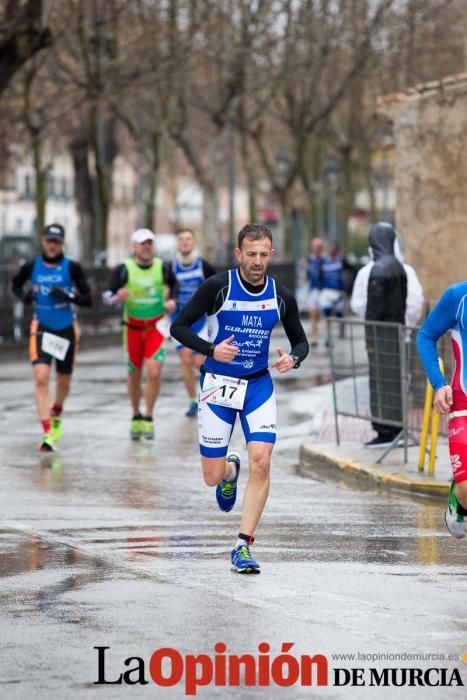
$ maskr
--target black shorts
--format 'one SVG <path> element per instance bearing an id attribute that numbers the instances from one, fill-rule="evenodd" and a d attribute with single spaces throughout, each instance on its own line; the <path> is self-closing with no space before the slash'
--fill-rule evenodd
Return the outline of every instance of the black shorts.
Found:
<path id="1" fill-rule="evenodd" d="M 46 364 L 50 366 L 55 359 L 56 365 L 56 369 L 58 373 L 69 375 L 72 373 L 75 360 L 79 344 L 79 330 L 76 322 L 71 326 L 64 329 L 58 330 L 51 329 L 35 320 L 31 322 L 29 352 L 32 365 L 42 364 Z M 54 335 L 65 338 L 70 341 L 70 345 L 63 360 L 58 360 L 48 353 L 42 350 L 42 335 L 45 331 Z"/>

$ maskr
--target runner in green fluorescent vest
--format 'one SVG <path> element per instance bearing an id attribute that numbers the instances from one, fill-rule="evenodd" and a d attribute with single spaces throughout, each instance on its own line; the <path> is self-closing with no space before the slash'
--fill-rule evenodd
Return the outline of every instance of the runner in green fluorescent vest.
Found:
<path id="1" fill-rule="evenodd" d="M 170 264 L 165 263 L 154 255 L 154 234 L 148 229 L 138 229 L 131 236 L 134 256 L 116 267 L 112 272 L 107 290 L 103 294 L 104 303 L 109 304 L 123 303 L 123 342 L 128 372 L 128 392 L 133 412 L 130 431 L 132 440 L 146 439 L 151 441 L 154 436 L 154 424 L 153 415 L 154 407 L 160 388 L 162 364 L 165 358 L 165 339 L 168 335 L 168 325 L 165 315 L 174 312 L 176 304 L 177 283 Z M 143 364 L 146 365 L 147 382 L 144 392 L 145 410 L 141 413 L 140 406 L 143 392 L 142 387 L 142 378 Z"/>

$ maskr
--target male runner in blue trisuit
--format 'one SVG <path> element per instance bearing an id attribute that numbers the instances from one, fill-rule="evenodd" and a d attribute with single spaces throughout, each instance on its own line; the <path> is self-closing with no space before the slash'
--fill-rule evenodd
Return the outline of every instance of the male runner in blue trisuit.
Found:
<path id="1" fill-rule="evenodd" d="M 31 325 L 29 350 L 34 373 L 36 405 L 43 430 L 42 442 L 39 449 L 43 452 L 51 452 L 62 433 L 61 417 L 64 403 L 69 392 L 72 373 L 79 341 L 79 331 L 75 313 L 71 305 L 90 306 L 92 302 L 91 291 L 83 269 L 79 263 L 64 256 L 63 250 L 66 230 L 59 224 L 52 224 L 45 227 L 42 238 L 43 253 L 34 260 L 23 265 L 12 280 L 12 292 L 26 304 L 35 303 L 35 315 Z M 50 366 L 55 359 L 56 365 L 56 382 L 55 401 L 51 406 L 49 394 Z M 28 280 L 32 287 L 24 293 L 23 288 Z"/>
<path id="2" fill-rule="evenodd" d="M 202 384 L 199 408 L 199 440 L 204 480 L 210 486 L 216 486 L 216 498 L 221 510 L 229 512 L 235 503 L 240 463 L 237 453 L 228 453 L 229 442 L 238 413 L 248 447 L 249 472 L 243 500 L 240 532 L 231 556 L 232 568 L 240 573 L 260 573 L 260 566 L 251 554 L 250 547 L 269 493 L 271 455 L 276 438 L 276 405 L 274 387 L 268 368 L 270 336 L 275 325 L 281 320 L 291 345 L 290 353 L 278 348 L 279 358 L 272 366 L 282 373 L 299 366 L 308 353 L 308 345 L 294 297 L 284 286 L 275 282 L 266 272 L 273 255 L 271 232 L 265 225 L 249 224 L 240 231 L 235 256 L 240 267 L 215 275 L 204 282 L 171 326 L 171 333 L 183 345 L 207 356 L 202 373 Z M 200 338 L 190 327 L 203 315 L 207 314 L 209 342 Z"/>

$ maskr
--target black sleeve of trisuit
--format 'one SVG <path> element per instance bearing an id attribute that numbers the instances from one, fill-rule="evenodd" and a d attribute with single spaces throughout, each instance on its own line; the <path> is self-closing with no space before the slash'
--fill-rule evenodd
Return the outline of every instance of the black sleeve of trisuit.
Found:
<path id="1" fill-rule="evenodd" d="M 309 351 L 309 346 L 305 332 L 301 323 L 297 303 L 294 296 L 287 288 L 280 284 L 276 284 L 278 302 L 280 314 L 284 329 L 291 345 L 291 354 L 297 355 L 301 363 L 305 359 Z"/>
<path id="2" fill-rule="evenodd" d="M 16 274 L 13 276 L 11 286 L 12 291 L 15 295 L 18 298 L 22 301 L 24 297 L 23 287 L 27 280 L 31 278 L 34 263 L 30 261 L 23 264 Z"/>
<path id="3" fill-rule="evenodd" d="M 216 274 L 217 274 L 216 271 L 210 263 L 203 259 L 202 264 L 204 278 L 207 279 L 212 276 Z"/>
<path id="4" fill-rule="evenodd" d="M 115 294 L 118 290 L 126 285 L 128 281 L 128 272 L 126 266 L 122 263 L 117 266 L 112 270 L 107 287 L 107 291 L 108 290 Z"/>
<path id="5" fill-rule="evenodd" d="M 176 277 L 173 271 L 172 264 L 168 262 L 163 262 L 163 275 L 164 283 L 169 286 L 169 299 L 176 299 L 178 295 L 179 285 Z"/>
<path id="6" fill-rule="evenodd" d="M 91 290 L 85 273 L 80 263 L 71 260 L 70 265 L 70 272 L 72 280 L 77 290 L 77 293 L 75 293 L 72 302 L 79 306 L 86 307 L 90 307 L 92 304 L 92 299 Z"/>
<path id="7" fill-rule="evenodd" d="M 176 319 L 172 324 L 170 330 L 171 335 L 183 345 L 191 349 L 204 355 L 208 355 L 212 344 L 200 338 L 191 328 L 192 324 L 194 323 L 205 314 L 211 314 L 215 309 L 216 301 L 220 291 L 225 285 L 225 281 L 223 273 L 211 277 L 200 286 L 193 296 L 183 308 L 178 315 Z"/>

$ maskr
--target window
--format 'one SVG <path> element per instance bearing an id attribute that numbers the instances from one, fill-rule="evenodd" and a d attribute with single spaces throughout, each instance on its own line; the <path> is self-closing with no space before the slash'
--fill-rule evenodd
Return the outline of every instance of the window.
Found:
<path id="1" fill-rule="evenodd" d="M 21 192 L 21 196 L 25 198 L 30 199 L 34 198 L 35 192 L 35 182 L 31 173 L 26 173 L 24 177 L 24 186 Z"/>
<path id="2" fill-rule="evenodd" d="M 54 196 L 55 194 L 55 181 L 54 177 L 49 175 L 47 178 L 47 195 L 50 196 Z"/>

